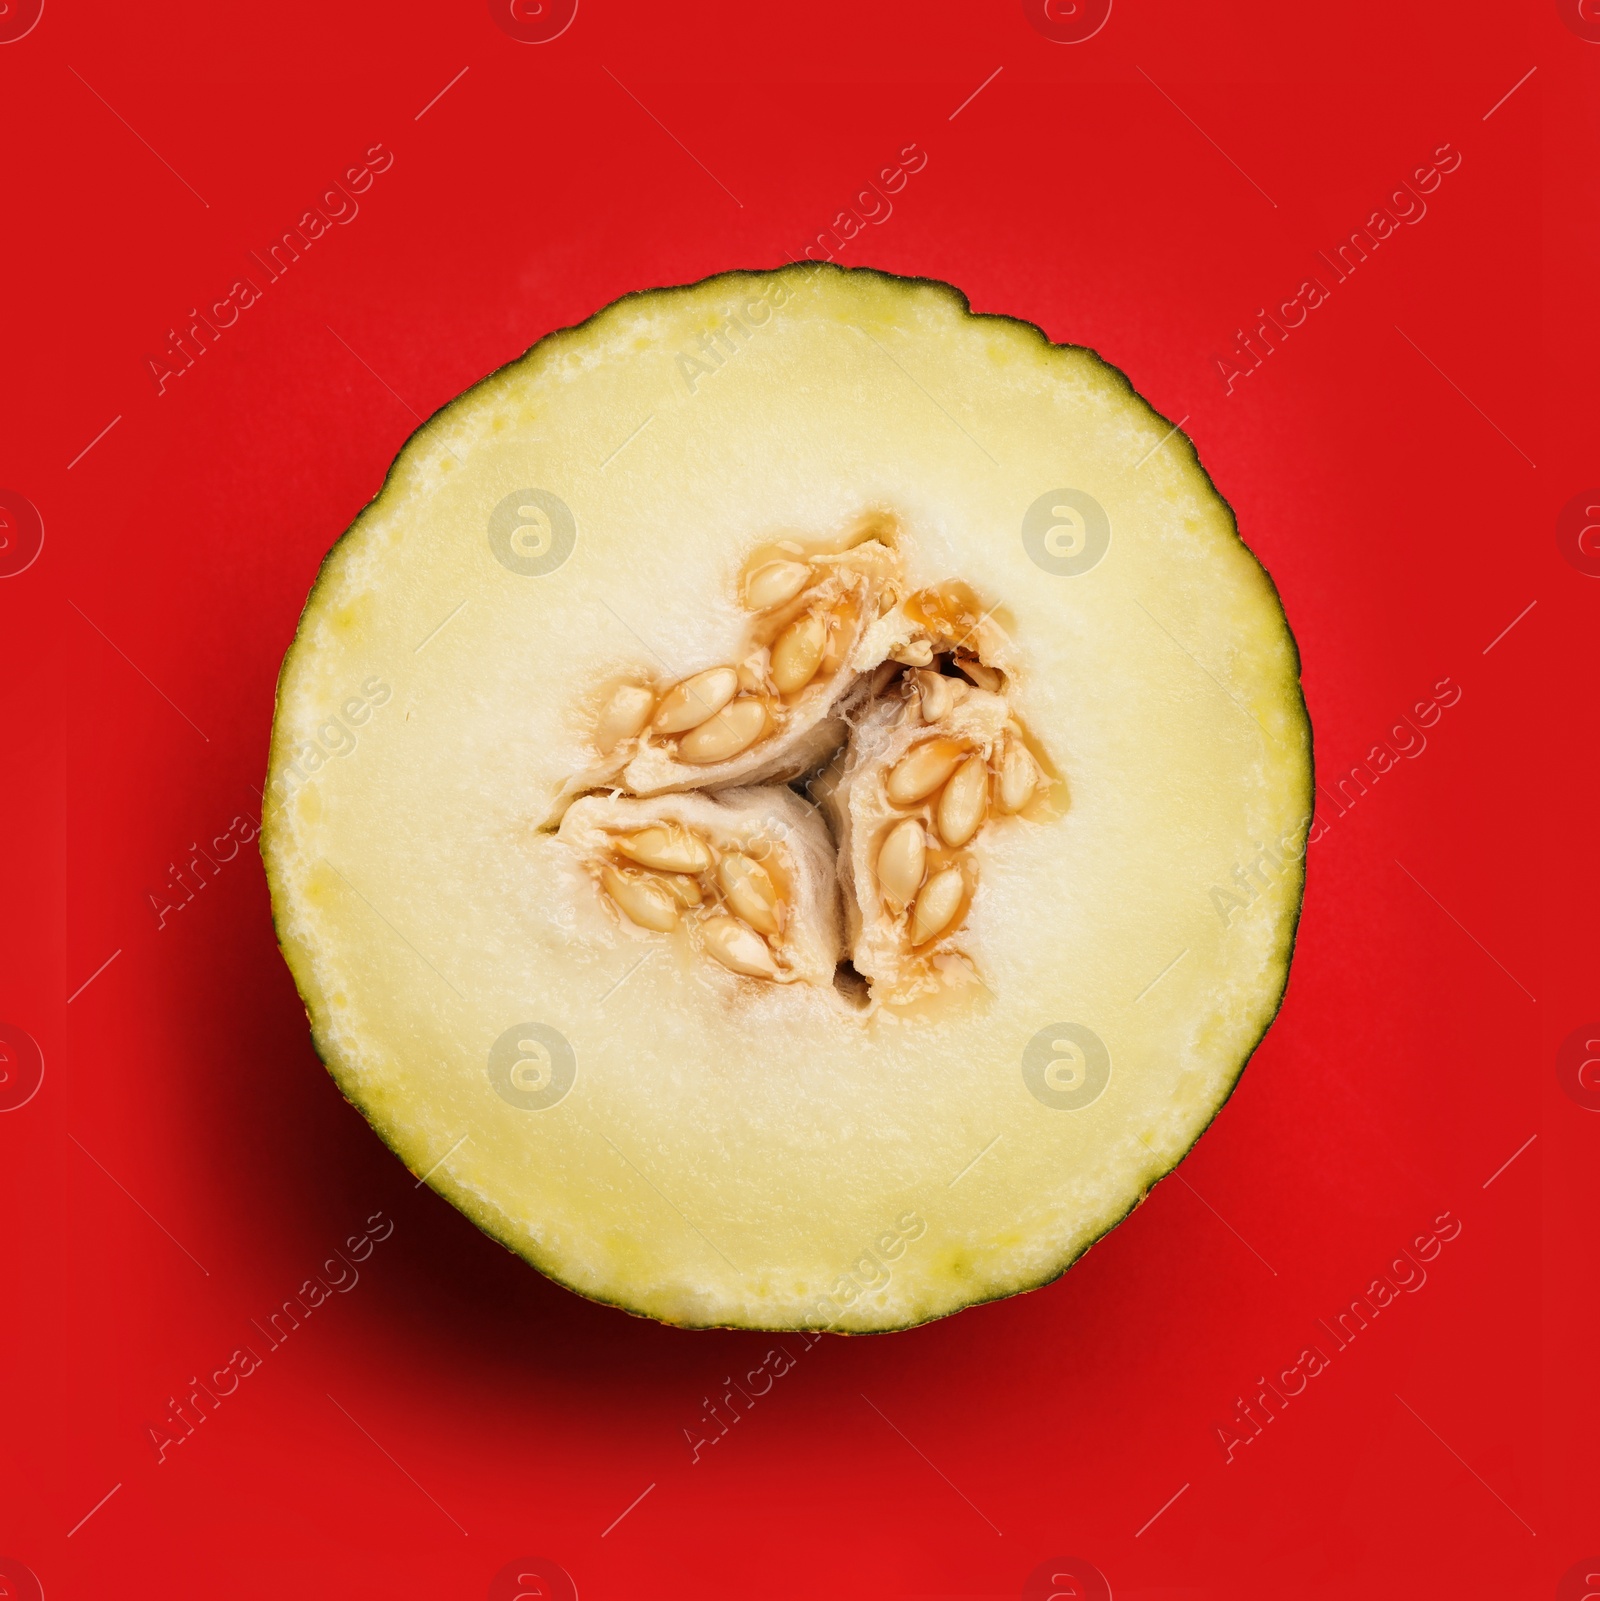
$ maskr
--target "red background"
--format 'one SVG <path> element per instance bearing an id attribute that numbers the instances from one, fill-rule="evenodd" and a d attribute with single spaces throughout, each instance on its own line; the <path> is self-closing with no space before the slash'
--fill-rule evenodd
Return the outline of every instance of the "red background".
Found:
<path id="1" fill-rule="evenodd" d="M 1571 1565 L 1600 1551 L 1595 1354 L 1598 1115 L 1561 1090 L 1557 1045 L 1600 1015 L 1594 980 L 1593 655 L 1600 582 L 1561 558 L 1557 513 L 1600 478 L 1595 448 L 1596 84 L 1600 54 L 1549 0 L 1518 6 L 1361 0 L 1339 9 L 1122 0 L 1088 43 L 1052 43 L 1020 6 L 613 7 L 587 0 L 558 40 L 518 44 L 483 6 L 73 7 L 49 0 L 35 29 L 0 48 L 6 223 L 0 482 L 41 511 L 43 553 L 0 587 L 7 888 L 0 1017 L 40 1042 L 43 1087 L 0 1121 L 6 1289 L 0 1554 L 33 1570 L 48 1596 L 488 1596 L 495 1573 L 528 1554 L 564 1567 L 582 1596 L 1018 1596 L 1038 1565 L 1069 1554 L 1097 1567 L 1117 1597 L 1552 1596 Z M 1445 675 L 1463 698 L 1313 849 L 1301 941 L 1284 1010 L 1233 1099 L 1176 1177 L 1055 1286 L 899 1336 L 820 1343 L 697 1465 L 682 1436 L 722 1377 L 757 1365 L 770 1338 L 667 1330 L 582 1301 L 533 1274 L 410 1178 L 339 1096 L 311 1052 L 252 847 L 161 929 L 148 903 L 183 850 L 257 814 L 276 671 L 317 564 L 421 418 L 538 338 L 633 289 L 786 260 L 909 141 L 930 160 L 840 260 L 951 280 L 975 302 L 1099 350 L 1188 432 L 1280 589 L 1301 647 L 1321 774 L 1344 772 Z M 208 1373 L 370 1213 L 395 1220 L 352 1293 L 334 1298 L 159 1465 L 145 1433 L 190 1375 Z M 159 397 L 144 362 L 375 141 L 395 154 L 360 206 Z M 1407 1294 L 1229 1464 L 1213 1434 L 1257 1376 L 1278 1371 L 1439 1212 L 1464 1226 Z M 1405 227 L 1229 395 L 1212 361 L 1445 141 L 1463 161 Z"/>

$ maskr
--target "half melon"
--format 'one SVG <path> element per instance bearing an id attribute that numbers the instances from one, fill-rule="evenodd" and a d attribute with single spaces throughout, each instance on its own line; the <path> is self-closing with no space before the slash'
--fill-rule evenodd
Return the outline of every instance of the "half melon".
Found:
<path id="1" fill-rule="evenodd" d="M 632 296 L 541 343 L 430 419 L 322 567 L 280 675 L 262 840 L 279 937 L 329 1071 L 406 1165 L 497 1240 L 578 1293 L 681 1326 L 892 1331 L 1050 1281 L 1121 1218 L 1187 1151 L 1223 1103 L 1278 1008 L 1288 976 L 1311 806 L 1311 749 L 1295 647 L 1276 593 L 1187 441 L 1096 356 L 1008 318 L 975 315 L 948 285 L 802 264 Z"/>

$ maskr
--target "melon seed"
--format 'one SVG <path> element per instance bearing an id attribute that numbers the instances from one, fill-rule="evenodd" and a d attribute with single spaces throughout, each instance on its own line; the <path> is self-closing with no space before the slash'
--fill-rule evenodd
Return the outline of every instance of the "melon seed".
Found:
<path id="1" fill-rule="evenodd" d="M 1020 740 L 1013 738 L 1007 741 L 999 770 L 998 797 L 1001 810 L 1013 814 L 1023 808 L 1032 796 L 1037 786 L 1039 774 L 1035 761 Z"/>
<path id="2" fill-rule="evenodd" d="M 826 649 L 821 662 L 822 672 L 830 675 L 839 670 L 853 645 L 859 608 L 856 602 L 847 596 L 834 606 L 829 616 Z"/>
<path id="3" fill-rule="evenodd" d="M 952 866 L 941 870 L 932 877 L 917 900 L 911 921 L 910 941 L 913 946 L 922 945 L 942 934 L 954 919 L 965 893 L 965 885 L 961 869 Z"/>
<path id="4" fill-rule="evenodd" d="M 621 854 L 643 866 L 670 873 L 697 874 L 711 869 L 715 858 L 710 847 L 681 824 L 670 823 L 646 828 L 632 835 L 617 836 L 615 847 Z"/>
<path id="5" fill-rule="evenodd" d="M 909 904 L 920 887 L 925 867 L 926 847 L 923 826 L 917 818 L 907 818 L 896 824 L 888 833 L 879 851 L 876 868 L 878 878 L 888 896 L 902 905 Z"/>
<path id="6" fill-rule="evenodd" d="M 634 685 L 622 685 L 612 695 L 601 715 L 596 729 L 595 743 L 601 754 L 607 754 L 621 742 L 639 734 L 648 720 L 654 703 L 654 695 L 650 690 Z"/>
<path id="7" fill-rule="evenodd" d="M 889 801 L 896 805 L 910 805 L 925 798 L 945 782 L 960 762 L 965 752 L 961 744 L 949 739 L 933 739 L 913 748 L 891 771 L 885 784 Z"/>
<path id="8" fill-rule="evenodd" d="M 678 925 L 679 909 L 672 895 L 661 882 L 639 874 L 625 873 L 607 864 L 602 864 L 601 875 L 606 892 L 627 918 L 636 925 L 658 932 L 668 932 Z"/>
<path id="9" fill-rule="evenodd" d="M 692 729 L 704 723 L 720 711 L 736 695 L 739 685 L 737 671 L 730 667 L 718 667 L 691 676 L 673 687 L 663 698 L 654 720 L 654 726 L 661 734 L 676 734 Z"/>
<path id="10" fill-rule="evenodd" d="M 765 611 L 781 605 L 794 598 L 805 586 L 810 576 L 810 569 L 806 563 L 796 561 L 776 560 L 763 565 L 750 575 L 745 585 L 745 603 L 748 608 L 757 611 Z"/>
<path id="11" fill-rule="evenodd" d="M 720 963 L 734 972 L 748 976 L 771 978 L 776 976 L 776 965 L 765 941 L 748 926 L 729 916 L 719 915 L 707 919 L 700 927 L 706 950 Z"/>
<path id="12" fill-rule="evenodd" d="M 767 710 L 759 699 L 740 697 L 686 734 L 679 745 L 679 758 L 686 763 L 701 765 L 727 760 L 743 751 L 760 737 L 767 728 Z"/>
<path id="13" fill-rule="evenodd" d="M 925 639 L 918 639 L 898 647 L 889 654 L 891 659 L 902 664 L 925 669 L 931 664 L 933 657 L 932 643 Z"/>
<path id="14" fill-rule="evenodd" d="M 771 668 L 772 678 L 780 693 L 791 694 L 798 692 L 814 677 L 822 661 L 828 638 L 827 624 L 822 617 L 809 613 L 793 621 L 779 636 L 773 648 Z"/>
<path id="15" fill-rule="evenodd" d="M 918 671 L 914 676 L 920 699 L 921 714 L 925 722 L 932 723 L 940 721 L 947 715 L 955 703 L 955 696 L 951 687 L 960 681 L 930 670 Z"/>
<path id="16" fill-rule="evenodd" d="M 718 868 L 718 880 L 734 913 L 762 934 L 777 935 L 782 928 L 782 909 L 778 892 L 766 868 L 744 854 L 732 853 L 723 858 Z"/>
<path id="17" fill-rule="evenodd" d="M 659 880 L 680 906 L 686 909 L 701 905 L 703 898 L 702 892 L 696 878 L 685 874 L 669 874 Z"/>
<path id="18" fill-rule="evenodd" d="M 972 656 L 958 654 L 955 658 L 956 667 L 979 687 L 990 692 L 999 693 L 1003 686 L 1003 676 L 996 670 L 982 663 Z"/>
<path id="19" fill-rule="evenodd" d="M 940 797 L 937 810 L 937 823 L 939 834 L 950 847 L 959 847 L 967 843 L 982 824 L 987 807 L 988 787 L 988 769 L 982 757 L 975 755 L 964 762 L 947 783 Z"/>

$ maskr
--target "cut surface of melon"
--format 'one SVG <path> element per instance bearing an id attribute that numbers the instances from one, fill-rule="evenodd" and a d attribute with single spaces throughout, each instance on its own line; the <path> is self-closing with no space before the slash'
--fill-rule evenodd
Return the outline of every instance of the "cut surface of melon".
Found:
<path id="1" fill-rule="evenodd" d="M 280 676 L 262 840 L 279 939 L 333 1077 L 407 1165 L 487 1232 L 574 1291 L 679 1325 L 891 1331 L 1049 1281 L 1128 1212 L 1203 1132 L 1276 1012 L 1288 977 L 1311 804 L 1310 733 L 1283 609 L 1188 442 L 1095 355 L 1006 318 L 973 315 L 950 287 L 862 270 L 799 266 L 633 296 L 538 345 L 429 420 L 322 568 Z"/>

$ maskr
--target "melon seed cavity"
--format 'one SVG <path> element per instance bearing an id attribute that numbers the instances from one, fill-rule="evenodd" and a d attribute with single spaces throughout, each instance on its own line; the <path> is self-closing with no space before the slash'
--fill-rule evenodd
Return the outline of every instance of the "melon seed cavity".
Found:
<path id="1" fill-rule="evenodd" d="M 737 661 L 698 668 L 667 682 L 636 671 L 602 697 L 590 737 L 596 763 L 584 794 L 626 797 L 634 812 L 662 811 L 648 826 L 582 836 L 580 853 L 595 891 L 618 923 L 642 938 L 681 937 L 728 982 L 778 986 L 800 981 L 796 889 L 804 868 L 781 830 L 731 841 L 678 819 L 670 801 L 696 792 L 713 799 L 750 778 L 821 800 L 831 829 L 853 946 L 843 953 L 867 976 L 875 1000 L 895 1001 L 937 982 L 967 961 L 958 943 L 981 887 L 974 845 L 1003 850 L 1005 833 L 1051 786 L 1009 702 L 1006 667 L 984 657 L 999 633 L 971 590 L 957 581 L 908 593 L 901 577 L 901 539 L 886 518 L 842 549 L 807 549 L 794 540 L 758 553 L 738 578 L 735 590 L 750 621 Z M 809 916 L 822 918 L 838 896 L 830 876 L 824 902 L 812 896 Z"/>

